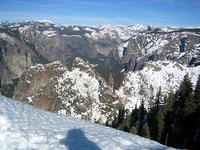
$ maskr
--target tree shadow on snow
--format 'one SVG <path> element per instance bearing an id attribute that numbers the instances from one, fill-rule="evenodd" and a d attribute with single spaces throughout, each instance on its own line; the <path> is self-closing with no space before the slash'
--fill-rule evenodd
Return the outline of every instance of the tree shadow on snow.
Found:
<path id="1" fill-rule="evenodd" d="M 70 150 L 102 150 L 97 146 L 98 145 L 88 139 L 87 138 L 84 133 L 81 129 L 72 129 L 70 130 L 69 130 L 65 138 L 60 141 L 60 143 L 64 145 Z"/>

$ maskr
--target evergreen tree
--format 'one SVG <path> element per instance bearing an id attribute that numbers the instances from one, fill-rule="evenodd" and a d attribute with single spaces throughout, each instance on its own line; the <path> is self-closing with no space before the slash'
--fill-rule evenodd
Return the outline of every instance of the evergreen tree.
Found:
<path id="1" fill-rule="evenodd" d="M 130 115 L 130 125 L 131 127 L 135 125 L 136 125 L 136 123 L 139 119 L 140 121 L 140 115 L 139 110 L 136 105 L 135 107 L 132 111 Z"/>
<path id="2" fill-rule="evenodd" d="M 113 121 L 112 122 L 112 127 L 115 128 L 122 128 L 120 129 L 124 128 L 124 124 L 126 123 L 124 123 L 126 120 L 126 115 L 128 110 L 125 110 L 124 106 L 121 105 L 119 108 L 119 110 L 117 116 L 115 116 Z"/>
<path id="3" fill-rule="evenodd" d="M 190 95 L 186 98 L 185 102 L 184 106 L 185 104 L 184 111 L 185 116 L 187 116 L 195 112 L 198 107 L 198 105 L 196 101 L 196 98 L 195 100 L 192 93 L 190 93 Z"/>
<path id="4" fill-rule="evenodd" d="M 200 76 L 199 74 L 198 80 L 196 84 L 196 89 L 195 87 L 194 95 L 195 99 L 200 99 Z"/>
<path id="5" fill-rule="evenodd" d="M 118 123 L 118 119 L 115 115 L 113 122 L 112 120 L 112 128 L 118 128 L 119 124 Z"/>
<path id="6" fill-rule="evenodd" d="M 142 122 L 144 118 L 144 117 L 147 113 L 147 111 L 144 106 L 144 100 L 142 100 L 141 105 L 139 108 L 140 116 L 140 122 Z"/>
<path id="7" fill-rule="evenodd" d="M 161 103 L 162 97 L 162 92 L 161 87 L 160 87 L 158 92 L 157 92 L 155 101 L 154 106 L 155 107 L 158 109 L 159 109 Z"/>
<path id="8" fill-rule="evenodd" d="M 122 123 L 123 131 L 128 132 L 129 132 L 130 128 L 130 115 L 126 115 L 126 117 L 123 121 Z"/>
<path id="9" fill-rule="evenodd" d="M 173 116 L 172 110 L 174 103 L 176 100 L 176 94 L 174 94 L 171 90 L 170 94 L 169 94 L 167 99 L 165 99 L 165 109 L 163 110 L 164 112 L 164 127 L 162 136 L 161 143 L 165 145 L 168 145 L 168 139 L 170 138 L 167 138 L 171 135 L 173 122 L 174 118 L 174 114 Z"/>
<path id="10" fill-rule="evenodd" d="M 137 130 L 135 126 L 132 126 L 129 132 L 133 134 L 137 134 Z"/>
<path id="11" fill-rule="evenodd" d="M 147 111 L 144 106 L 144 101 L 143 99 L 139 108 L 139 118 L 138 122 L 139 120 L 138 130 L 138 134 L 141 135 L 141 132 L 140 134 L 143 125 L 146 120 L 145 121 L 146 118 L 145 117 L 147 113 Z"/>
<path id="12" fill-rule="evenodd" d="M 194 105 L 192 84 L 188 75 L 189 74 L 185 75 L 184 79 L 182 82 L 178 91 L 177 97 L 172 109 L 173 119 L 172 123 L 173 129 L 172 127 L 171 133 L 169 137 L 169 142 L 170 146 L 172 146 L 180 148 L 186 148 L 186 145 L 188 137 L 190 133 L 189 133 L 191 129 L 190 128 L 190 124 L 188 120 L 190 118 L 188 118 L 194 110 Z M 172 139 L 173 137 L 173 141 Z"/>
<path id="13" fill-rule="evenodd" d="M 178 99 L 177 104 L 179 108 L 184 108 L 186 99 L 187 98 L 191 96 L 193 91 L 192 86 L 192 84 L 188 74 L 186 74 L 183 81 L 180 86 L 178 94 Z"/>
<path id="14" fill-rule="evenodd" d="M 146 138 L 150 138 L 150 132 L 149 127 L 147 122 L 145 122 L 142 127 L 141 132 L 141 136 L 145 137 Z"/>
<path id="15" fill-rule="evenodd" d="M 150 129 L 151 137 L 152 139 L 157 141 L 160 142 L 161 142 L 161 140 L 164 128 L 164 111 L 160 104 L 161 104 L 162 95 L 161 88 L 159 88 L 159 90 L 157 94 L 156 95 L 155 104 L 154 102 L 154 107 L 152 108 L 151 109 L 149 113 L 148 121 Z"/>
<path id="16" fill-rule="evenodd" d="M 157 131 L 156 132 L 157 136 L 156 134 L 156 141 L 161 142 L 161 140 L 164 128 L 164 115 L 163 110 L 159 109 L 156 115 L 156 122 L 155 127 Z"/>
<path id="17" fill-rule="evenodd" d="M 165 103 L 164 101 L 165 106 L 165 110 L 168 111 L 170 111 L 171 110 L 173 105 L 175 101 L 175 94 L 171 91 L 168 97 L 169 98 L 165 98 Z"/>
<path id="18" fill-rule="evenodd" d="M 128 110 L 125 110 L 124 106 L 120 106 L 118 116 L 118 125 L 121 126 L 123 125 L 123 122 L 125 118 L 127 111 Z"/>

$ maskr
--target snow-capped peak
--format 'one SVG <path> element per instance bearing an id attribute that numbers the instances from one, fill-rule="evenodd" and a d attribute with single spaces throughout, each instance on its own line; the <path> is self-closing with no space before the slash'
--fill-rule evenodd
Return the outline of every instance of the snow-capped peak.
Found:
<path id="1" fill-rule="evenodd" d="M 55 23 L 51 21 L 46 19 L 41 19 L 43 20 L 35 20 L 35 22 L 46 23 L 55 24 Z"/>
<path id="2" fill-rule="evenodd" d="M 144 31 L 148 30 L 149 26 L 142 24 L 137 24 L 133 26 L 132 25 L 132 29 L 138 31 Z"/>

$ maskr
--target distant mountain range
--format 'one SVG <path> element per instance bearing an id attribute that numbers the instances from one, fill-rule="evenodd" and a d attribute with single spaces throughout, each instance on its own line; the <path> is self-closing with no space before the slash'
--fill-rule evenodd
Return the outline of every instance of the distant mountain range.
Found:
<path id="1" fill-rule="evenodd" d="M 160 27 L 141 25 L 128 26 L 124 25 L 103 25 L 95 26 L 63 25 L 57 24 L 47 20 L 40 20 L 36 21 L 26 21 L 17 23 L 13 22 L 0 22 L 0 90 L 2 94 L 43 109 L 59 113 L 66 114 L 95 122 L 101 121 L 105 123 L 106 119 L 113 117 L 121 104 L 130 110 L 136 106 L 140 105 L 144 99 L 146 108 L 150 107 L 150 100 L 154 101 L 157 92 L 161 88 L 163 95 L 167 95 L 171 91 L 175 91 L 180 84 L 185 74 L 189 74 L 195 86 L 200 70 L 200 27 Z"/>

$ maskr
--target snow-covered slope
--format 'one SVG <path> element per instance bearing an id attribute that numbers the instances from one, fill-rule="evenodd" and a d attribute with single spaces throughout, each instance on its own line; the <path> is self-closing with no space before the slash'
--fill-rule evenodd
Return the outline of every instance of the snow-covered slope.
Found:
<path id="1" fill-rule="evenodd" d="M 51 149 L 86 150 L 139 150 L 143 149 L 148 150 L 150 149 L 155 150 L 162 150 L 173 149 L 162 145 L 154 141 L 120 131 L 99 125 L 91 123 L 81 120 L 61 115 L 57 115 L 53 113 L 43 111 L 21 103 L 14 100 L 10 99 L 0 96 L 0 140 L 1 150 L 28 149 L 36 149 L 40 150 Z"/>
<path id="2" fill-rule="evenodd" d="M 77 56 L 73 62 L 72 70 L 69 69 L 60 62 L 62 61 L 56 61 L 45 65 L 39 64 L 32 66 L 24 73 L 19 81 L 14 93 L 14 99 L 15 99 L 42 109 L 51 111 L 56 112 L 60 114 L 66 114 L 74 117 L 81 118 L 95 122 L 97 121 L 105 123 L 107 119 L 114 114 L 117 109 L 119 99 L 113 94 L 113 90 L 99 74 L 94 69 L 95 65 L 90 64 Z"/>
<path id="3" fill-rule="evenodd" d="M 104 38 L 108 36 L 112 37 L 113 38 L 119 38 L 123 40 L 127 40 L 134 35 L 140 32 L 144 32 L 150 30 L 150 26 L 143 25 L 139 24 L 135 25 L 130 25 L 132 26 L 124 25 L 105 25 L 93 26 L 89 26 L 85 27 L 85 30 L 90 31 L 91 31 L 90 33 L 86 33 L 85 35 L 90 38 L 98 39 L 99 38 Z"/>
<path id="4" fill-rule="evenodd" d="M 156 62 L 151 62 L 145 63 L 145 65 L 143 69 L 138 71 L 132 72 L 128 72 L 123 82 L 121 87 L 116 92 L 122 100 L 126 107 L 127 108 L 131 110 L 136 106 L 134 105 L 140 106 L 142 100 L 144 100 L 146 108 L 149 108 L 150 105 L 154 100 L 158 91 L 160 87 L 163 94 L 163 95 L 167 95 L 171 91 L 175 92 L 179 87 L 185 75 L 188 74 L 191 79 L 193 86 L 195 86 L 199 75 L 200 75 L 200 66 L 194 67 L 186 67 L 178 63 L 169 61 L 158 61 Z"/>

